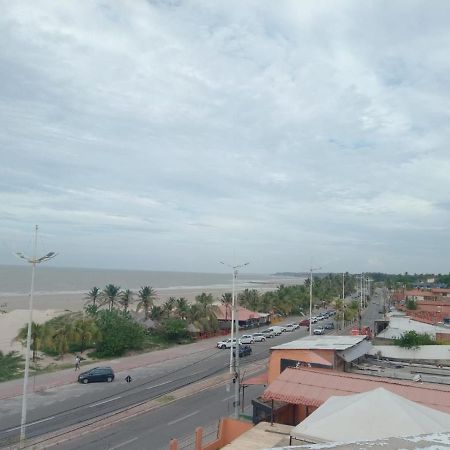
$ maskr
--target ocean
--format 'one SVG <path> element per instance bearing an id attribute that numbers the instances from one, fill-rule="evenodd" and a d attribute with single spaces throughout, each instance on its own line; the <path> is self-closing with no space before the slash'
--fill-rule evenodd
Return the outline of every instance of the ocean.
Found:
<path id="1" fill-rule="evenodd" d="M 231 269 L 229 273 L 204 273 L 149 271 L 113 270 L 105 269 L 71 268 L 60 268 L 37 266 L 35 274 L 35 295 L 84 295 L 93 287 L 103 288 L 108 284 L 112 284 L 137 292 L 141 286 L 151 286 L 157 291 L 205 290 L 226 290 L 231 291 L 232 278 Z M 12 266 L 0 265 L 0 297 L 10 297 L 27 295 L 30 291 L 31 277 L 31 266 Z M 268 274 L 253 274 L 242 271 L 236 281 L 236 289 L 241 290 L 247 288 L 262 288 L 279 284 L 303 284 L 303 278 L 280 277 Z"/>

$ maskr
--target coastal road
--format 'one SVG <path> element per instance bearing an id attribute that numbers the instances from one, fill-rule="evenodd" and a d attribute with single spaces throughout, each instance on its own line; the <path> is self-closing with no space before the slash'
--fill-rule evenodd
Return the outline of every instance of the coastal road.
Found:
<path id="1" fill-rule="evenodd" d="M 177 438 L 181 446 L 193 441 L 195 429 L 202 423 L 205 430 L 204 435 L 211 433 L 211 439 L 217 435 L 217 429 L 219 418 L 232 414 L 234 394 L 223 385 L 218 387 L 200 392 L 145 414 L 140 415 L 124 422 L 116 424 L 112 427 L 96 433 L 90 433 L 78 439 L 65 443 L 59 444 L 58 448 L 66 450 L 89 450 L 116 449 L 120 448 L 132 450 L 150 449 L 155 450 L 167 450 L 170 439 Z M 255 398 L 261 394 L 264 389 L 264 386 L 251 386 L 246 389 L 246 399 Z M 246 403 L 245 414 L 251 414 L 252 409 L 250 399 Z"/>

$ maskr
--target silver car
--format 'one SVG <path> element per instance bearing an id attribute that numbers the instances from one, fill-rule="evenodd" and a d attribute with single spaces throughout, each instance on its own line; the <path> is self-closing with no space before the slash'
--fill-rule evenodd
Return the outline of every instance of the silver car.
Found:
<path id="1" fill-rule="evenodd" d="M 266 340 L 266 338 L 264 334 L 262 333 L 255 333 L 252 335 L 254 342 L 265 342 Z"/>

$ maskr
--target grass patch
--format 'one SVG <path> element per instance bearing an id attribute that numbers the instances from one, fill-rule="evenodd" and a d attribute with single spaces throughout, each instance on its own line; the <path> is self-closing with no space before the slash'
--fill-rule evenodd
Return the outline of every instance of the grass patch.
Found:
<path id="1" fill-rule="evenodd" d="M 164 396 L 157 398 L 156 401 L 162 404 L 165 404 L 171 402 L 175 400 L 175 396 L 173 395 L 164 395 Z"/>

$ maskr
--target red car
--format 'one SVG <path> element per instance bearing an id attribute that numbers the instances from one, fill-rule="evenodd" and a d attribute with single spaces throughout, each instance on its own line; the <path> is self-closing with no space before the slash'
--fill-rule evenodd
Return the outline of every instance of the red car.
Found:
<path id="1" fill-rule="evenodd" d="M 309 319 L 305 319 L 299 322 L 300 327 L 301 326 L 308 326 L 310 325 L 310 321 Z"/>

